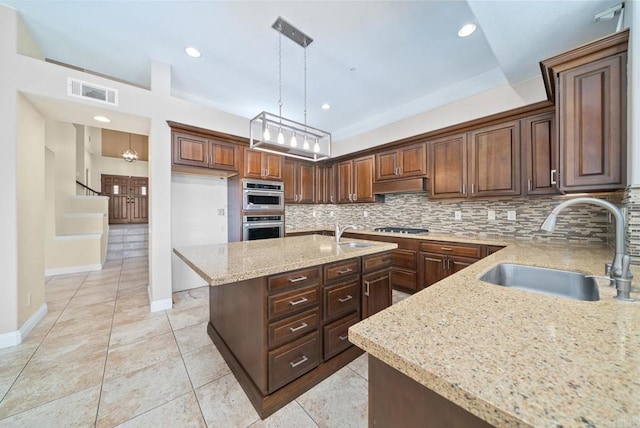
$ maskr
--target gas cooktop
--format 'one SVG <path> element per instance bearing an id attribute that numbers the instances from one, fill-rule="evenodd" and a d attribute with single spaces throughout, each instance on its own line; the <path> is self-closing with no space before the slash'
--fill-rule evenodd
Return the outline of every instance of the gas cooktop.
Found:
<path id="1" fill-rule="evenodd" d="M 428 229 L 414 228 L 392 227 L 380 227 L 373 229 L 377 232 L 389 232 L 393 233 L 412 234 L 417 234 L 424 233 L 428 232 Z"/>

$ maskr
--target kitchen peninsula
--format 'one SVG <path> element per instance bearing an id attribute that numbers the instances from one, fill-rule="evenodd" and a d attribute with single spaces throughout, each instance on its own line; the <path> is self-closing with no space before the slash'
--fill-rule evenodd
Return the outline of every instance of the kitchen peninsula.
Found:
<path id="1" fill-rule="evenodd" d="M 355 359 L 362 351 L 348 342 L 347 328 L 363 319 L 391 305 L 390 268 L 392 251 L 397 244 L 348 239 L 338 244 L 333 237 L 312 235 L 177 248 L 173 251 L 210 284 L 210 321 L 207 332 L 263 419 Z"/>
<path id="2" fill-rule="evenodd" d="M 600 300 L 588 302 L 544 295 L 481 282 L 478 277 L 496 264 L 504 262 L 575 271 L 601 276 L 605 263 L 611 261 L 612 249 L 593 244 L 579 247 L 526 242 L 514 243 L 349 329 L 349 339 L 369 354 L 369 426 L 425 426 L 425 418 L 435 426 L 524 426 L 639 426 L 640 420 L 640 292 L 632 292 L 635 303 L 614 300 L 615 291 L 603 280 L 599 287 Z M 640 270 L 636 266 L 633 270 L 635 278 L 640 278 Z"/>

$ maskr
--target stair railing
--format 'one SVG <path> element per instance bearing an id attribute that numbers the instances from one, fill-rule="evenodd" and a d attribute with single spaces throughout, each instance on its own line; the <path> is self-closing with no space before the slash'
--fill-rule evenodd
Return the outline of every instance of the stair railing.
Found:
<path id="1" fill-rule="evenodd" d="M 100 192 L 91 188 L 76 180 L 76 184 L 83 188 L 85 192 L 85 195 L 92 196 L 100 196 L 104 195 Z"/>

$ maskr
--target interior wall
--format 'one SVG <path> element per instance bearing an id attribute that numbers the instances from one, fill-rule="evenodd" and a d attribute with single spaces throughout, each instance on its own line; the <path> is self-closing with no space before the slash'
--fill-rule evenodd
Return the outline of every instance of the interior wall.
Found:
<path id="1" fill-rule="evenodd" d="M 226 212 L 227 198 L 227 178 L 179 174 L 172 174 L 171 189 L 172 194 L 171 211 L 172 247 L 222 243 L 227 242 L 227 227 L 226 216 L 217 214 L 219 209 Z M 201 278 L 176 255 L 172 253 L 172 276 L 173 292 L 204 286 L 208 284 Z M 225 221 L 211 221 L 219 218 Z"/>
<path id="2" fill-rule="evenodd" d="M 80 182 L 86 185 L 85 180 L 84 174 L 85 164 L 85 154 L 84 156 L 85 147 L 84 136 L 85 134 L 83 125 L 73 125 L 76 130 L 76 140 L 75 144 L 76 154 L 75 158 L 76 162 L 76 175 L 75 179 Z M 76 185 L 76 194 L 81 195 L 85 193 L 81 187 Z"/>
<path id="3" fill-rule="evenodd" d="M 45 268 L 49 266 L 53 266 L 52 261 L 52 257 L 55 251 L 54 240 L 56 233 L 56 220 L 55 197 L 55 154 L 50 148 L 45 146 L 45 166 L 44 171 L 45 177 L 45 205 L 44 209 L 45 223 Z"/>
<path id="4" fill-rule="evenodd" d="M 17 154 L 18 204 L 17 228 L 18 232 L 18 321 L 20 325 L 27 321 L 45 302 L 44 274 L 45 252 L 45 221 L 44 217 L 45 207 L 45 154 L 44 150 L 45 132 L 45 121 L 37 110 L 28 102 L 24 96 L 18 95 L 18 117 L 17 132 L 18 150 Z"/>
<path id="5" fill-rule="evenodd" d="M 76 194 L 76 129 L 72 124 L 46 119 L 45 122 L 45 145 L 54 153 L 55 163 L 54 161 L 55 213 L 56 225 L 61 219 L 67 210 L 69 201 L 69 196 Z"/>

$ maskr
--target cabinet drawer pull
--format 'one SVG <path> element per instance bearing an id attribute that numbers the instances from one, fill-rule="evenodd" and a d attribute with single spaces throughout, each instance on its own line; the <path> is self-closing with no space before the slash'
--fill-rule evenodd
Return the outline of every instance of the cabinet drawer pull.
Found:
<path id="1" fill-rule="evenodd" d="M 444 251 L 452 251 L 453 249 L 449 247 L 441 247 L 441 250 Z"/>
<path id="2" fill-rule="evenodd" d="M 528 179 L 528 191 L 531 191 L 532 189 L 532 180 L 530 179 Z"/>
<path id="3" fill-rule="evenodd" d="M 466 186 L 467 185 L 463 184 L 462 189 L 462 194 L 465 195 L 466 195 Z"/>
<path id="4" fill-rule="evenodd" d="M 368 296 L 369 296 L 369 294 L 370 282 L 368 281 L 364 281 L 365 289 L 365 295 Z"/>
<path id="5" fill-rule="evenodd" d="M 334 198 L 332 194 L 330 197 L 330 202 L 333 203 L 334 202 Z"/>
<path id="6" fill-rule="evenodd" d="M 304 297 L 299 300 L 295 301 L 291 301 L 288 303 L 292 306 L 294 306 L 307 302 L 308 300 L 308 299 Z"/>
<path id="7" fill-rule="evenodd" d="M 447 270 L 450 270 L 450 259 L 447 259 Z"/>
<path id="8" fill-rule="evenodd" d="M 339 336 L 339 340 L 343 341 L 348 339 L 348 334 L 346 335 Z"/>
<path id="9" fill-rule="evenodd" d="M 556 180 L 555 176 L 557 171 L 554 169 L 553 168 L 550 172 L 550 180 L 551 184 L 556 184 Z"/>
<path id="10" fill-rule="evenodd" d="M 471 188 L 471 193 L 474 194 L 475 192 L 475 185 L 476 184 L 472 183 Z"/>
<path id="11" fill-rule="evenodd" d="M 344 269 L 337 272 L 340 275 L 348 273 L 353 271 L 353 269 L 349 268 L 345 269 Z"/>
<path id="12" fill-rule="evenodd" d="M 353 195 L 353 201 L 357 201 L 357 195 L 355 192 Z"/>
<path id="13" fill-rule="evenodd" d="M 308 280 L 307 276 L 300 276 L 302 277 L 294 278 L 290 278 L 289 281 L 290 283 L 294 283 L 306 280 L 307 278 Z"/>
<path id="14" fill-rule="evenodd" d="M 308 359 L 307 357 L 303 355 L 301 359 L 299 361 L 295 362 L 290 362 L 291 367 L 294 368 L 301 364 L 302 364 L 307 361 L 308 361 Z"/>
<path id="15" fill-rule="evenodd" d="M 308 327 L 308 324 L 305 322 L 302 323 L 302 324 L 297 327 L 290 327 L 290 330 L 292 333 L 298 331 L 307 327 Z"/>
<path id="16" fill-rule="evenodd" d="M 340 303 L 344 303 L 352 299 L 353 297 L 350 295 L 348 295 L 344 298 L 338 298 L 338 300 Z"/>

